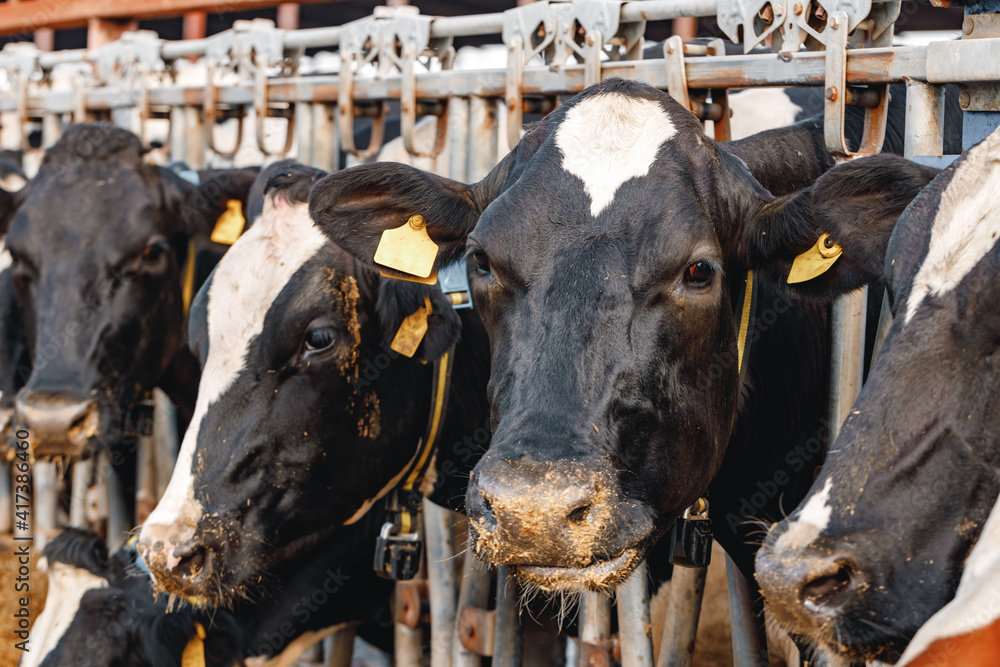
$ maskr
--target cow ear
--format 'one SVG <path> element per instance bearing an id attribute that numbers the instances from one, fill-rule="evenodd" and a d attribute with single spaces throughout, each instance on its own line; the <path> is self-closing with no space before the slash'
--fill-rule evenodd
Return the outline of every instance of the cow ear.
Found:
<path id="1" fill-rule="evenodd" d="M 886 248 L 898 218 L 914 198 L 940 172 L 894 155 L 884 154 L 843 163 L 826 172 L 812 187 L 762 203 L 745 223 L 741 233 L 741 256 L 748 267 L 768 274 L 775 282 L 786 283 L 797 294 L 822 298 L 832 298 L 849 292 L 881 278 Z"/>
<path id="2" fill-rule="evenodd" d="M 471 186 L 397 163 L 369 163 L 331 174 L 317 182 L 310 195 L 309 208 L 312 218 L 327 237 L 363 262 L 372 264 L 384 231 L 400 228 L 419 215 L 423 223 L 415 223 L 419 232 L 423 228 L 438 248 L 432 265 L 434 270 L 450 264 L 464 252 L 467 237 L 475 226 L 481 212 L 473 199 Z"/>
<path id="3" fill-rule="evenodd" d="M 461 320 L 444 293 L 436 286 L 428 286 L 401 280 L 383 280 L 380 286 L 377 307 L 379 320 L 384 336 L 383 347 L 389 347 L 406 320 L 411 317 L 421 318 L 426 316 L 427 329 L 412 357 L 425 362 L 434 362 L 459 340 L 461 332 Z M 426 299 L 430 300 L 431 308 L 429 316 L 426 311 Z"/>
<path id="4" fill-rule="evenodd" d="M 239 169 L 201 170 L 197 172 L 197 183 L 192 183 L 177 175 L 169 169 L 161 168 L 160 172 L 163 176 L 165 196 L 168 202 L 178 207 L 180 219 L 186 233 L 193 236 L 213 234 L 221 216 L 235 207 L 230 202 L 239 202 L 239 210 L 233 212 L 243 216 L 247 208 L 250 190 L 258 173 L 257 169 Z"/>

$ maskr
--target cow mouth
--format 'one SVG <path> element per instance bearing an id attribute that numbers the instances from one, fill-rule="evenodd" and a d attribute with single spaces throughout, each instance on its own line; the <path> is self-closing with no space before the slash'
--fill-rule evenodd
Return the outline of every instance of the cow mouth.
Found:
<path id="1" fill-rule="evenodd" d="M 582 590 L 607 591 L 625 581 L 642 559 L 643 551 L 635 546 L 624 550 L 619 556 L 609 560 L 595 559 L 591 564 L 581 567 L 570 567 L 531 565 L 514 565 L 517 575 L 524 582 L 549 592 L 578 592 Z"/>

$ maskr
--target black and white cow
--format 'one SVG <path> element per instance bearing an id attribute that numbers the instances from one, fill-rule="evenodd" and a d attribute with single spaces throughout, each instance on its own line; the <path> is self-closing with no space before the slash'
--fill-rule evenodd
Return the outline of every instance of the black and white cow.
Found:
<path id="1" fill-rule="evenodd" d="M 189 415 L 197 383 L 197 364 L 185 345 L 185 319 L 182 302 L 183 277 L 191 239 L 203 247 L 229 199 L 244 200 L 255 175 L 251 170 L 201 172 L 201 184 L 196 186 L 168 170 L 143 163 L 143 150 L 136 135 L 106 123 L 72 126 L 47 153 L 37 175 L 15 198 L 4 197 L 1 214 L 16 209 L 7 238 L 14 279 L 24 313 L 33 369 L 17 399 L 18 418 L 28 427 L 37 444 L 34 452 L 39 458 L 81 456 L 97 446 L 117 444 L 121 439 L 124 412 L 158 385 Z"/>
<path id="2" fill-rule="evenodd" d="M 819 119 L 721 146 L 706 138 L 699 123 L 664 93 L 639 83 L 610 80 L 587 89 L 541 121 L 482 182 L 467 186 L 399 165 L 366 165 L 325 177 L 312 191 L 309 210 L 326 235 L 368 263 L 384 230 L 397 228 L 419 211 L 444 265 L 467 253 L 474 297 L 490 336 L 493 361 L 489 389 L 494 440 L 472 476 L 466 500 L 477 553 L 488 562 L 513 565 L 524 580 L 547 590 L 603 589 L 621 582 L 686 507 L 709 491 L 716 536 L 747 574 L 752 574 L 752 517 L 775 520 L 806 491 L 821 457 L 818 447 L 790 467 L 787 459 L 823 432 L 829 359 L 826 304 L 807 295 L 828 297 L 856 288 L 870 278 L 855 246 L 846 249 L 827 279 L 789 293 L 784 283 L 793 258 L 817 242 L 816 212 L 832 207 L 881 235 L 934 172 L 890 155 L 866 170 L 845 166 L 829 172 L 822 188 L 775 197 L 812 184 L 833 162 L 824 147 Z M 744 385 L 738 383 L 736 297 L 749 269 L 757 270 L 758 312 Z M 887 149 L 900 149 L 899 100 L 893 106 Z M 848 132 L 857 140 L 860 124 L 855 115 Z"/>
<path id="3" fill-rule="evenodd" d="M 1000 131 L 996 131 L 935 179 L 901 216 L 885 252 L 884 275 L 895 319 L 865 385 L 811 491 L 799 508 L 771 530 L 757 558 L 758 579 L 775 615 L 790 628 L 841 654 L 894 661 L 920 626 L 954 596 L 967 559 L 1000 492 L 1000 262 L 1000 210 L 995 201 L 1000 182 Z M 978 607 L 968 607 L 969 630 L 997 600 L 988 595 Z M 983 566 L 977 565 L 972 579 L 983 576 Z M 960 605 L 951 620 L 962 620 Z"/>
<path id="4" fill-rule="evenodd" d="M 109 556 L 105 544 L 93 533 L 71 528 L 66 529 L 45 547 L 43 562 L 49 582 L 45 608 L 32 627 L 27 651 L 21 659 L 20 667 L 181 667 L 183 653 L 193 641 L 190 651 L 201 651 L 206 667 L 230 667 L 241 659 L 243 634 L 235 619 L 223 610 L 197 610 L 185 605 L 172 610 L 166 596 L 155 597 L 149 581 L 136 566 L 136 554 L 133 548 L 125 547 Z M 196 624 L 201 624 L 205 637 L 199 637 Z"/>
<path id="5" fill-rule="evenodd" d="M 299 561 L 321 553 L 328 567 L 350 577 L 335 601 L 295 628 L 363 619 L 386 609 L 392 583 L 375 577 L 372 569 L 375 541 L 386 516 L 382 499 L 413 468 L 431 411 L 433 362 L 455 344 L 453 375 L 433 466 L 421 489 L 439 503 L 460 507 L 468 473 L 489 440 L 485 395 L 488 366 L 487 338 L 475 310 L 454 310 L 440 288 L 386 279 L 327 240 L 311 220 L 306 199 L 321 171 L 285 162 L 262 174 L 266 194 L 260 216 L 225 255 L 194 301 L 189 335 L 203 368 L 195 415 L 185 435 L 176 468 L 163 499 L 144 524 L 138 546 L 160 589 L 211 604 L 239 604 L 296 579 L 308 582 Z M 412 359 L 391 351 L 389 345 L 404 319 L 423 305 L 427 298 L 433 305 L 426 334 Z"/>

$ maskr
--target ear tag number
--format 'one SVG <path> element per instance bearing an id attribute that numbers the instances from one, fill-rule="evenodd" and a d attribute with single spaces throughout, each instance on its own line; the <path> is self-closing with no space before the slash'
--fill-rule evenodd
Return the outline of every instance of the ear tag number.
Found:
<path id="1" fill-rule="evenodd" d="M 227 201 L 227 210 L 221 214 L 217 220 L 211 236 L 211 241 L 228 245 L 232 245 L 240 236 L 245 226 L 246 221 L 242 211 L 242 204 L 239 200 L 231 199 Z"/>
<path id="2" fill-rule="evenodd" d="M 819 238 L 816 244 L 810 249 L 796 257 L 791 268 L 787 281 L 790 284 L 804 282 L 814 278 L 826 272 L 837 260 L 843 251 L 841 246 L 833 241 L 829 234 L 824 233 Z"/>
<path id="3" fill-rule="evenodd" d="M 382 267 L 425 280 L 431 278 L 439 247 L 428 235 L 424 218 L 419 215 L 414 215 L 403 225 L 397 228 L 384 231 L 374 256 L 374 262 Z"/>
<path id="4" fill-rule="evenodd" d="M 412 358 L 423 339 L 428 329 L 428 318 L 431 312 L 431 306 L 430 297 L 424 296 L 424 305 L 403 320 L 390 346 L 392 350 L 407 357 Z"/>

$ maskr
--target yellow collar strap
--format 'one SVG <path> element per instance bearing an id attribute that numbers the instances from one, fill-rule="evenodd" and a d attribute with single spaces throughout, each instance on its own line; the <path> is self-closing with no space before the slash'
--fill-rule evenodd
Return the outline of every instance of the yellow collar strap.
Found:
<path id="1" fill-rule="evenodd" d="M 752 342 L 749 335 L 754 326 L 756 306 L 757 291 L 754 287 L 754 274 L 752 270 L 748 270 L 746 276 L 740 308 L 738 313 L 739 327 L 737 341 L 738 370 L 741 387 L 745 379 L 746 369 L 744 359 L 748 356 L 750 347 Z"/>
<path id="2" fill-rule="evenodd" d="M 411 507 L 413 503 L 405 502 L 415 491 L 419 491 L 419 487 L 433 459 L 431 455 L 441 430 L 447 408 L 447 398 L 453 366 L 454 345 L 435 362 L 432 389 L 432 402 L 430 415 L 426 432 L 419 445 L 420 449 L 415 465 L 409 473 L 400 489 L 404 498 L 400 505 L 400 533 L 412 533 L 416 526 L 414 514 L 418 507 Z"/>
<path id="3" fill-rule="evenodd" d="M 205 652 L 204 641 L 206 636 L 206 632 L 203 626 L 200 622 L 195 622 L 195 632 L 184 649 L 182 654 L 181 667 L 205 667 Z"/>

